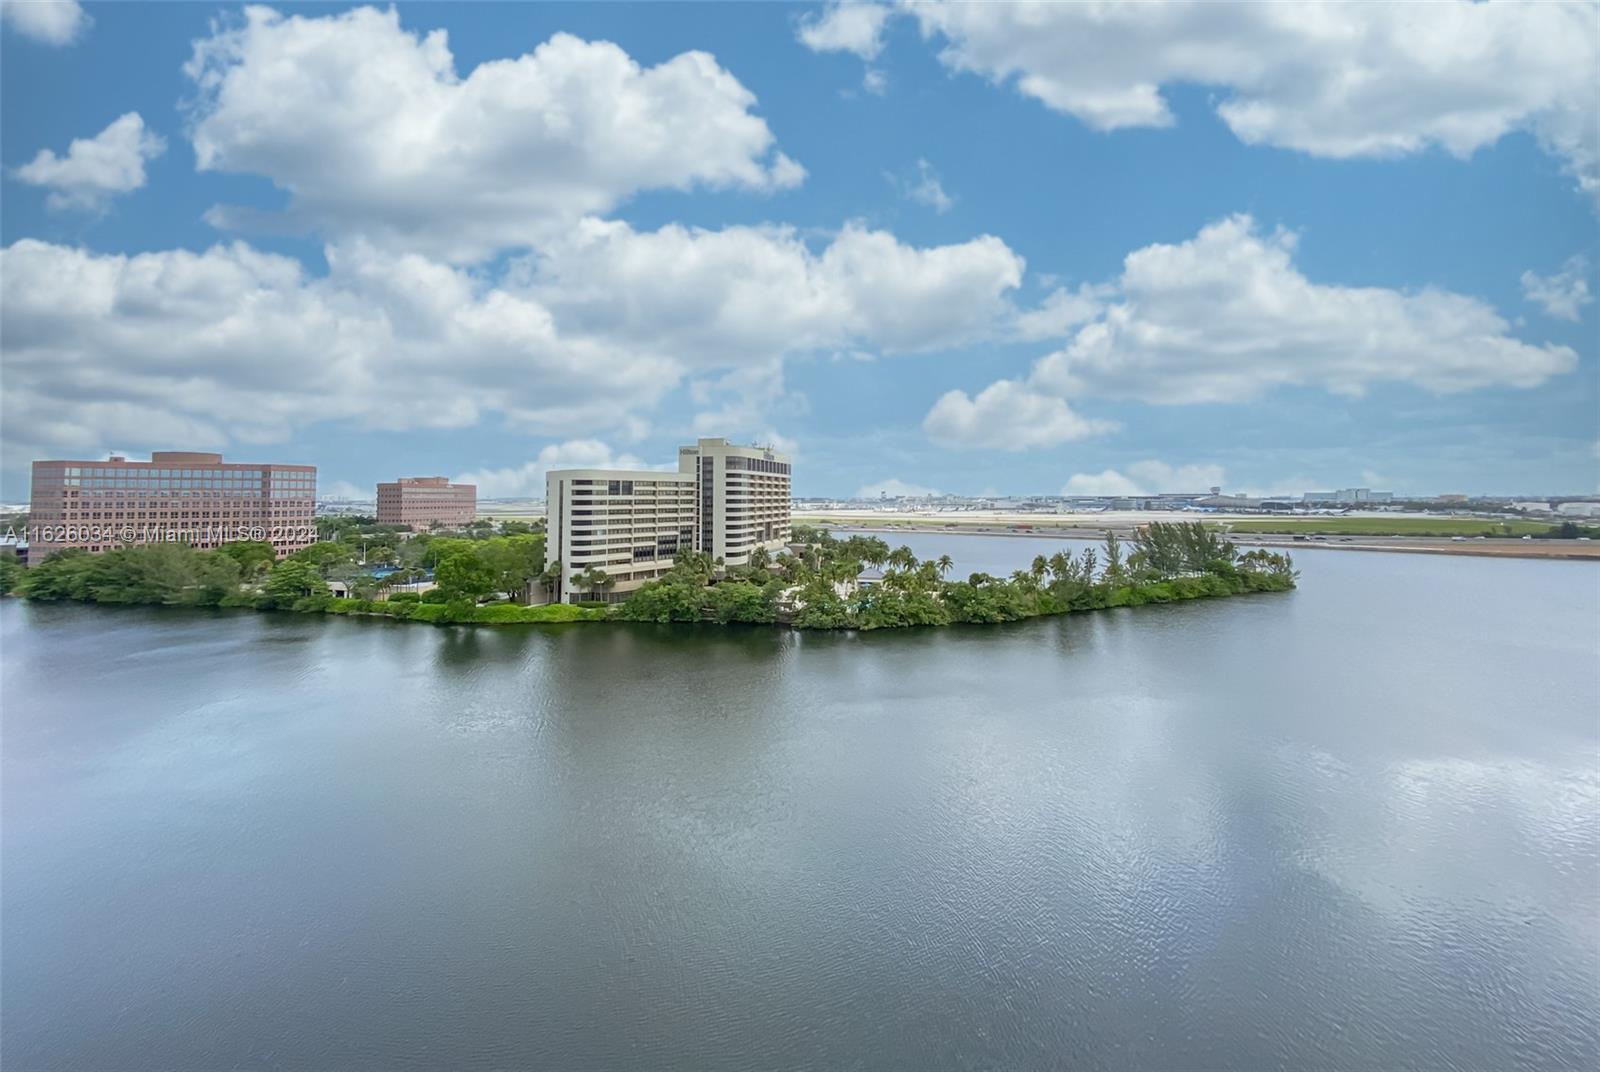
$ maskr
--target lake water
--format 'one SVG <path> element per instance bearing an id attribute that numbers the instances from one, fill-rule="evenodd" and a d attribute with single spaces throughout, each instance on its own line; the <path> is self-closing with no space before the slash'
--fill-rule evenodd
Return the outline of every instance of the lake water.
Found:
<path id="1" fill-rule="evenodd" d="M 1591 564 L 1321 551 L 1304 553 L 1299 592 L 980 627 L 859 635 L 612 625 L 477 629 L 231 612 L 1 603 L 0 1062 L 8 1072 L 38 1069 L 945 1068 L 1543 1069 L 1596 1067 L 1600 1057 L 1600 570 Z M 1028 539 L 928 536 L 905 541 L 971 569 L 1007 572 L 1055 545 Z"/>

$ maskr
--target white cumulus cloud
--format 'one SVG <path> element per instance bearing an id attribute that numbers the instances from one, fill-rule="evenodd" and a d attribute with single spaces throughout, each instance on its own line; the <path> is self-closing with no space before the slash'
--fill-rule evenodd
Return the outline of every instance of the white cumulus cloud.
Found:
<path id="1" fill-rule="evenodd" d="M 236 242 L 199 253 L 172 250 L 122 257 L 23 238 L 0 253 L 0 344 L 6 355 L 6 389 L 0 403 L 5 442 L 21 458 L 30 450 L 79 451 L 183 441 L 206 445 L 284 440 L 298 427 L 333 419 L 393 430 L 471 426 L 490 418 L 536 435 L 637 434 L 660 399 L 686 383 L 701 384 L 699 430 L 786 442 L 772 427 L 772 416 L 802 412 L 805 399 L 783 388 L 782 363 L 789 355 L 862 348 L 876 353 L 936 349 L 998 331 L 1015 315 L 1006 297 L 1019 281 L 1023 262 L 996 238 L 933 248 L 908 247 L 886 233 L 849 226 L 815 252 L 789 230 L 765 228 L 635 230 L 625 224 L 592 220 L 496 276 L 352 240 L 325 247 L 329 275 L 312 277 L 299 262 Z"/>
<path id="2" fill-rule="evenodd" d="M 1543 308 L 1547 315 L 1575 322 L 1580 319 L 1581 308 L 1593 301 L 1587 278 L 1589 262 L 1585 255 L 1577 254 L 1567 260 L 1559 271 L 1547 276 L 1541 276 L 1529 270 L 1522 273 L 1520 280 L 1525 298 Z"/>
<path id="3" fill-rule="evenodd" d="M 567 325 L 644 345 L 668 340 L 688 361 L 746 363 L 755 355 L 857 346 L 904 352 L 947 346 L 991 333 L 1014 313 L 1007 296 L 1020 285 L 1025 262 L 1000 239 L 985 235 L 963 243 L 925 248 L 906 245 L 889 233 L 850 223 L 816 253 L 790 227 L 734 227 L 713 231 L 671 225 L 643 233 L 620 221 L 588 220 L 523 263 L 532 286 Z"/>
<path id="4" fill-rule="evenodd" d="M 954 447 L 975 447 L 1015 451 L 1053 446 L 1115 430 L 1116 423 L 1085 418 L 1073 411 L 1063 399 L 1032 390 L 1025 384 L 1010 380 L 999 380 L 972 397 L 960 389 L 947 392 L 936 402 L 923 421 L 923 429 L 935 442 Z"/>
<path id="5" fill-rule="evenodd" d="M 891 181 L 906 199 L 933 209 L 937 213 L 942 214 L 949 211 L 954 205 L 954 199 L 944 189 L 940 178 L 931 164 L 925 159 L 918 159 L 916 166 L 915 176 L 908 178 L 889 175 Z"/>
<path id="6" fill-rule="evenodd" d="M 938 56 L 947 67 L 988 77 L 1098 130 L 1169 126 L 1176 122 L 1162 91 L 1182 83 L 1216 87 L 1216 112 L 1240 140 L 1337 158 L 1395 156 L 1437 147 L 1462 158 L 1514 131 L 1529 131 L 1574 174 L 1581 189 L 1600 197 L 1600 95 L 1594 91 L 1600 64 L 1600 25 L 1596 5 L 1589 2 L 1373 4 L 1335 2 L 1283 4 L 1189 0 L 1144 4 L 1017 2 L 987 4 L 928 0 L 897 7 L 916 20 L 925 39 L 942 41 Z"/>
<path id="7" fill-rule="evenodd" d="M 866 485 L 857 490 L 854 497 L 858 499 L 876 499 L 881 497 L 894 498 L 917 498 L 943 495 L 943 493 L 937 489 L 903 481 L 897 478 L 892 478 Z"/>
<path id="8" fill-rule="evenodd" d="M 12 175 L 23 183 L 48 188 L 47 205 L 54 210 L 77 209 L 101 212 L 114 196 L 143 187 L 146 182 L 145 163 L 165 151 L 165 140 L 147 129 L 139 112 L 130 112 L 121 116 L 92 138 L 74 139 L 63 157 L 47 149 L 40 150 L 32 161 L 15 169 Z"/>
<path id="9" fill-rule="evenodd" d="M 1061 490 L 1061 495 L 1069 497 L 1092 496 L 1132 496 L 1145 494 L 1144 489 L 1130 478 L 1115 470 L 1109 468 L 1097 473 L 1078 473 L 1071 476 Z"/>
<path id="10" fill-rule="evenodd" d="M 337 480 L 329 481 L 319 480 L 317 490 L 319 498 L 326 499 L 351 500 L 361 502 L 376 501 L 376 485 L 361 486 L 346 480 Z"/>
<path id="11" fill-rule="evenodd" d="M 1263 235 L 1250 217 L 1240 215 L 1209 224 L 1187 242 L 1151 245 L 1127 255 L 1114 300 L 1099 318 L 1080 328 L 1066 347 L 1040 360 L 1031 377 L 1036 386 L 1067 396 L 1100 395 L 1163 403 L 1251 401 L 1277 386 L 1308 386 L 1355 398 L 1377 383 L 1401 382 L 1444 393 L 1494 386 L 1532 387 L 1576 367 L 1576 354 L 1568 347 L 1527 344 L 1508 335 L 1509 324 L 1489 306 L 1474 298 L 1436 289 L 1407 292 L 1383 288 L 1317 285 L 1293 266 L 1295 235 L 1282 231 Z"/>
<path id="12" fill-rule="evenodd" d="M 592 439 L 575 439 L 548 445 L 541 449 L 536 457 L 519 466 L 476 470 L 459 474 L 453 482 L 477 485 L 479 499 L 506 498 L 543 498 L 545 494 L 545 477 L 550 470 L 580 468 L 620 468 L 665 471 L 674 469 L 676 465 L 652 465 L 629 453 L 618 453 L 603 441 Z"/>
<path id="13" fill-rule="evenodd" d="M 246 7 L 242 20 L 225 20 L 196 45 L 185 71 L 193 82 L 192 137 L 200 169 L 264 175 L 290 194 L 283 218 L 267 220 L 248 209 L 218 206 L 208 216 L 217 226 L 282 225 L 398 246 L 455 260 L 479 259 L 499 249 L 536 244 L 551 226 L 611 209 L 638 191 L 703 187 L 774 191 L 801 183 L 805 169 L 781 153 L 749 90 L 705 52 L 685 52 L 653 67 L 643 67 L 616 45 L 559 34 L 516 58 L 489 61 L 460 76 L 443 30 L 420 34 L 403 29 L 397 9 L 358 8 L 331 16 L 285 16 L 265 7 Z"/>
<path id="14" fill-rule="evenodd" d="M 798 39 L 813 51 L 846 51 L 866 60 L 874 59 L 882 49 L 882 30 L 890 11 L 886 6 L 852 0 L 835 1 L 821 13 L 802 17 L 798 26 Z"/>
<path id="15" fill-rule="evenodd" d="M 1067 401 L 1093 397 L 1126 398 L 1162 405 L 1252 401 L 1281 386 L 1313 387 L 1353 399 L 1378 384 L 1403 383 L 1441 394 L 1491 387 L 1533 387 L 1577 368 L 1577 354 L 1568 346 L 1528 344 L 1509 335 L 1510 324 L 1478 299 L 1431 288 L 1414 291 L 1317 284 L 1293 266 L 1294 234 L 1262 234 L 1250 217 L 1239 215 L 1210 224 L 1187 242 L 1149 245 L 1126 256 L 1122 276 L 1083 299 L 1101 303 L 1097 314 L 1076 330 L 1064 347 L 1036 361 L 1025 380 L 1001 379 L 972 399 L 959 390 L 943 396 L 929 413 L 923 427 L 936 439 L 1009 447 L 1047 446 L 1093 433 L 1095 422 L 1068 415 Z M 1022 426 L 1024 413 L 1038 415 L 1048 432 L 1031 433 Z"/>
<path id="16" fill-rule="evenodd" d="M 45 44 L 59 46 L 73 43 L 86 31 L 93 21 L 75 0 L 3 0 L 0 4 L 0 18 L 28 37 Z"/>
<path id="17" fill-rule="evenodd" d="M 1037 307 L 1019 313 L 1014 324 L 1014 334 L 1021 341 L 1036 341 L 1066 337 L 1077 326 L 1095 318 L 1103 309 L 1110 288 L 1082 286 L 1075 291 L 1057 287 Z"/>
<path id="18" fill-rule="evenodd" d="M 1062 496 L 1135 496 L 1168 493 L 1204 492 L 1215 486 L 1222 486 L 1225 473 L 1221 466 L 1210 464 L 1197 464 L 1173 466 L 1158 460 L 1151 459 L 1131 463 L 1126 474 L 1111 468 L 1095 473 L 1073 474 L 1062 489 Z"/>

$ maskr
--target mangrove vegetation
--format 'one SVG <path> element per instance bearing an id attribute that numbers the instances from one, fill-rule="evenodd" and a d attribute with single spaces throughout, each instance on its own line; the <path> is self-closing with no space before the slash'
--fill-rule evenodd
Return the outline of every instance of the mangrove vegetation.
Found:
<path id="1" fill-rule="evenodd" d="M 792 543 L 775 555 L 758 548 L 747 565 L 729 567 L 701 552 L 680 552 L 670 570 L 618 603 L 536 604 L 559 565 L 546 567 L 544 534 L 518 522 L 506 527 L 479 526 L 459 534 L 414 534 L 374 525 L 369 519 L 340 519 L 312 546 L 275 561 L 270 545 L 238 541 L 207 552 L 175 544 L 132 546 L 96 555 L 77 550 L 57 552 L 28 570 L 8 570 L 0 579 L 8 590 L 29 599 L 256 609 L 379 616 L 444 624 L 597 621 L 785 624 L 800 629 L 871 629 L 1014 621 L 1037 616 L 1292 589 L 1297 575 L 1290 556 L 1258 549 L 1242 553 L 1215 529 L 1198 523 L 1151 523 L 1126 542 L 1110 535 L 1099 547 L 1036 556 L 1029 567 L 1002 578 L 979 572 L 953 579 L 949 556 L 927 562 L 872 535 L 838 536 L 797 525 Z M 571 578 L 588 589 L 606 591 L 611 579 L 591 568 Z"/>
<path id="2" fill-rule="evenodd" d="M 661 579 L 646 584 L 613 611 L 615 617 L 633 621 L 786 623 L 798 629 L 868 629 L 1014 621 L 1039 616 L 1294 588 L 1297 575 L 1290 556 L 1259 550 L 1241 554 L 1233 544 L 1202 523 L 1155 523 L 1145 526 L 1127 543 L 1114 536 L 1076 556 L 1063 552 L 1035 557 L 1030 567 L 1002 578 L 978 572 L 954 581 L 950 557 L 922 562 L 906 547 L 893 548 L 876 536 L 854 535 L 841 539 L 819 529 L 797 526 L 790 549 L 771 557 L 758 549 L 748 565 L 724 569 L 701 553 L 683 554 Z"/>

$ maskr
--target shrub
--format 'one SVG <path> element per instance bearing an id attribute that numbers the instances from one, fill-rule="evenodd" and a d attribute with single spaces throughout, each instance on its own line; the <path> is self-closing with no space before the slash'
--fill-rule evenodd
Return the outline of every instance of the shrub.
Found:
<path id="1" fill-rule="evenodd" d="M 486 623 L 556 623 L 603 620 L 606 616 L 605 611 L 597 607 L 586 607 L 575 604 L 552 603 L 538 606 L 526 606 L 514 604 L 501 604 L 479 607 L 471 620 Z"/>

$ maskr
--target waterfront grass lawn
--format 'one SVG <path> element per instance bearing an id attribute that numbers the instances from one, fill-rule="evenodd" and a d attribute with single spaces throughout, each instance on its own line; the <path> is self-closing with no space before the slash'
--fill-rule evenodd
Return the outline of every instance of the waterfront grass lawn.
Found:
<path id="1" fill-rule="evenodd" d="M 1226 525 L 1231 534 L 1309 534 L 1380 536 L 1504 536 L 1544 535 L 1556 527 L 1546 522 L 1523 520 L 1504 521 L 1469 518 L 1380 517 L 1332 517 L 1266 519 L 1231 522 Z"/>

